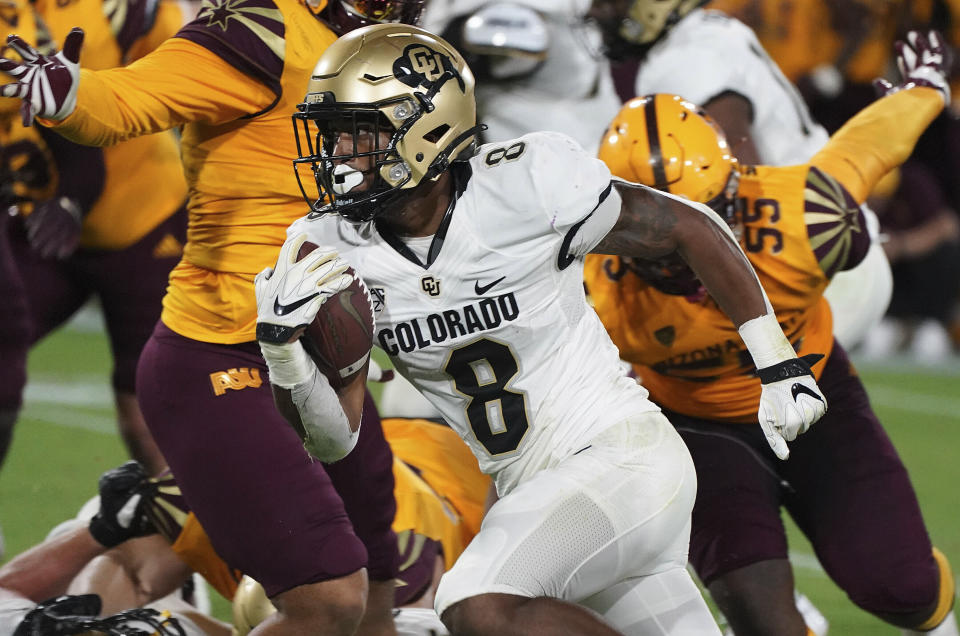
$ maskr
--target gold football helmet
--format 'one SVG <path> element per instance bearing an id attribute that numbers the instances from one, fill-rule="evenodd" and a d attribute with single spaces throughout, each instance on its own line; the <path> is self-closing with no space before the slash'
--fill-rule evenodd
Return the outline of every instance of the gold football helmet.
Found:
<path id="1" fill-rule="evenodd" d="M 319 0 L 308 0 L 308 5 L 316 2 L 318 11 L 323 8 L 320 16 L 338 35 L 342 35 L 354 29 L 373 24 L 394 23 L 417 24 L 427 0 L 332 0 L 328 2 Z"/>
<path id="2" fill-rule="evenodd" d="M 609 56 L 615 59 L 631 56 L 642 56 L 648 47 L 654 43 L 667 31 L 683 17 L 698 7 L 704 5 L 709 0 L 594 0 L 589 15 L 597 22 L 603 35 L 605 47 Z"/>
<path id="3" fill-rule="evenodd" d="M 686 197 L 691 200 L 711 205 L 717 197 L 724 196 L 736 163 L 723 132 L 704 110 L 676 95 L 658 94 L 633 99 L 626 103 L 615 117 L 602 139 L 599 156 L 608 166 L 615 176 Z"/>
<path id="4" fill-rule="evenodd" d="M 729 224 L 734 227 L 738 221 L 736 192 L 739 181 L 736 158 L 732 155 L 723 132 L 704 110 L 676 95 L 658 94 L 633 99 L 623 106 L 602 138 L 599 155 L 615 176 L 707 204 Z M 666 293 L 694 296 L 700 284 L 690 269 L 680 259 L 671 257 L 654 261 L 633 259 L 627 264 L 648 282 Z"/>
<path id="5" fill-rule="evenodd" d="M 473 75 L 460 54 L 443 39 L 415 26 L 400 24 L 380 24 L 354 30 L 333 43 L 322 55 L 315 67 L 305 99 L 294 116 L 299 156 L 294 162 L 302 190 L 315 213 L 335 212 L 354 222 L 370 221 L 382 211 L 385 203 L 429 180 L 435 180 L 454 161 L 466 159 L 473 154 L 480 128 L 477 124 Z M 317 187 L 316 194 L 307 192 L 303 170 L 309 167 Z M 372 174 L 372 186 L 358 188 L 361 183 L 369 183 Z M 341 145 L 341 137 L 354 141 Z"/>
<path id="6" fill-rule="evenodd" d="M 232 603 L 233 636 L 245 636 L 261 623 L 277 611 L 266 595 L 262 586 L 251 577 L 244 575 L 241 580 L 235 593 Z"/>

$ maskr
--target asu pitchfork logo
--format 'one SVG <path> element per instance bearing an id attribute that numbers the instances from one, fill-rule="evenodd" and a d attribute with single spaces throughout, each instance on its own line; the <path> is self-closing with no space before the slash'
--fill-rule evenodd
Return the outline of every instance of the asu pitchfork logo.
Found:
<path id="1" fill-rule="evenodd" d="M 225 371 L 218 371 L 210 374 L 210 379 L 215 396 L 219 396 L 224 395 L 227 389 L 239 391 L 245 388 L 259 388 L 262 384 L 262 380 L 260 374 L 260 370 L 256 368 L 232 368 Z"/>

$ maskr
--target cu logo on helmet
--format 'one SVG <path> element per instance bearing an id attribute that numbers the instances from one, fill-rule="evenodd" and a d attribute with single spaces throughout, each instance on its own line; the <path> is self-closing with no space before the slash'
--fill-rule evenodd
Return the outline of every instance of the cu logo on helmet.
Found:
<path id="1" fill-rule="evenodd" d="M 428 81 L 433 81 L 440 77 L 443 71 L 443 59 L 441 54 L 425 46 L 420 46 L 410 49 L 408 56 L 411 63 L 412 69 L 421 75 Z"/>

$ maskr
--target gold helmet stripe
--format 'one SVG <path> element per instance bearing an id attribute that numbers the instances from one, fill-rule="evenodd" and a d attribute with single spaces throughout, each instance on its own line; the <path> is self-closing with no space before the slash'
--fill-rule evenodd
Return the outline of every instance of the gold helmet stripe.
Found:
<path id="1" fill-rule="evenodd" d="M 664 166 L 657 121 L 656 108 L 656 98 L 655 96 L 645 100 L 644 112 L 649 148 L 649 162 L 653 173 L 654 179 L 653 187 L 669 191 L 668 183 Z"/>

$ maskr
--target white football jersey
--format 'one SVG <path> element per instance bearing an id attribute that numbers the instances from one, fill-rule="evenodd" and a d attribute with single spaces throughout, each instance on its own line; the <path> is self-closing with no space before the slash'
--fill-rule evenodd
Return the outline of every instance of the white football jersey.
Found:
<path id="1" fill-rule="evenodd" d="M 640 67 L 636 81 L 636 94 L 669 93 L 676 94 L 701 105 L 726 92 L 734 92 L 750 101 L 753 111 L 752 137 L 763 165 L 793 165 L 806 163 L 829 139 L 826 130 L 813 120 L 801 96 L 765 51 L 753 31 L 741 22 L 718 11 L 696 9 L 683 18 L 658 42 L 651 48 Z M 736 150 L 737 139 L 730 142 Z"/>
<path id="2" fill-rule="evenodd" d="M 375 343 L 387 352 L 395 366 L 440 412 L 476 454 L 482 471 L 494 475 L 501 496 L 510 491 L 521 479 L 585 447 L 598 432 L 632 414 L 658 410 L 642 387 L 626 376 L 618 361 L 618 352 L 585 297 L 583 286 L 583 256 L 607 234 L 619 216 L 620 200 L 606 165 L 584 152 L 571 138 L 555 133 L 534 133 L 504 144 L 485 144 L 468 163 L 454 164 L 459 196 L 434 239 L 426 266 L 398 238 L 369 227 L 366 234 L 332 214 L 314 220 L 300 219 L 287 231 L 290 237 L 305 231 L 313 243 L 335 246 L 362 276 L 373 297 L 376 316 Z"/>
<path id="3" fill-rule="evenodd" d="M 595 154 L 604 131 L 622 105 L 614 87 L 607 60 L 600 53 L 601 45 L 599 32 L 582 18 L 589 7 L 589 0 L 513 0 L 514 4 L 526 6 L 537 11 L 543 19 L 550 39 L 546 59 L 530 74 L 515 79 L 479 81 L 475 89 L 480 121 L 488 126 L 483 139 L 493 142 L 510 140 L 532 132 L 547 130 L 564 133 L 574 139 L 591 154 Z M 440 34 L 454 17 L 471 13 L 490 1 L 486 0 L 432 0 L 427 4 L 423 24 L 429 30 Z"/>

